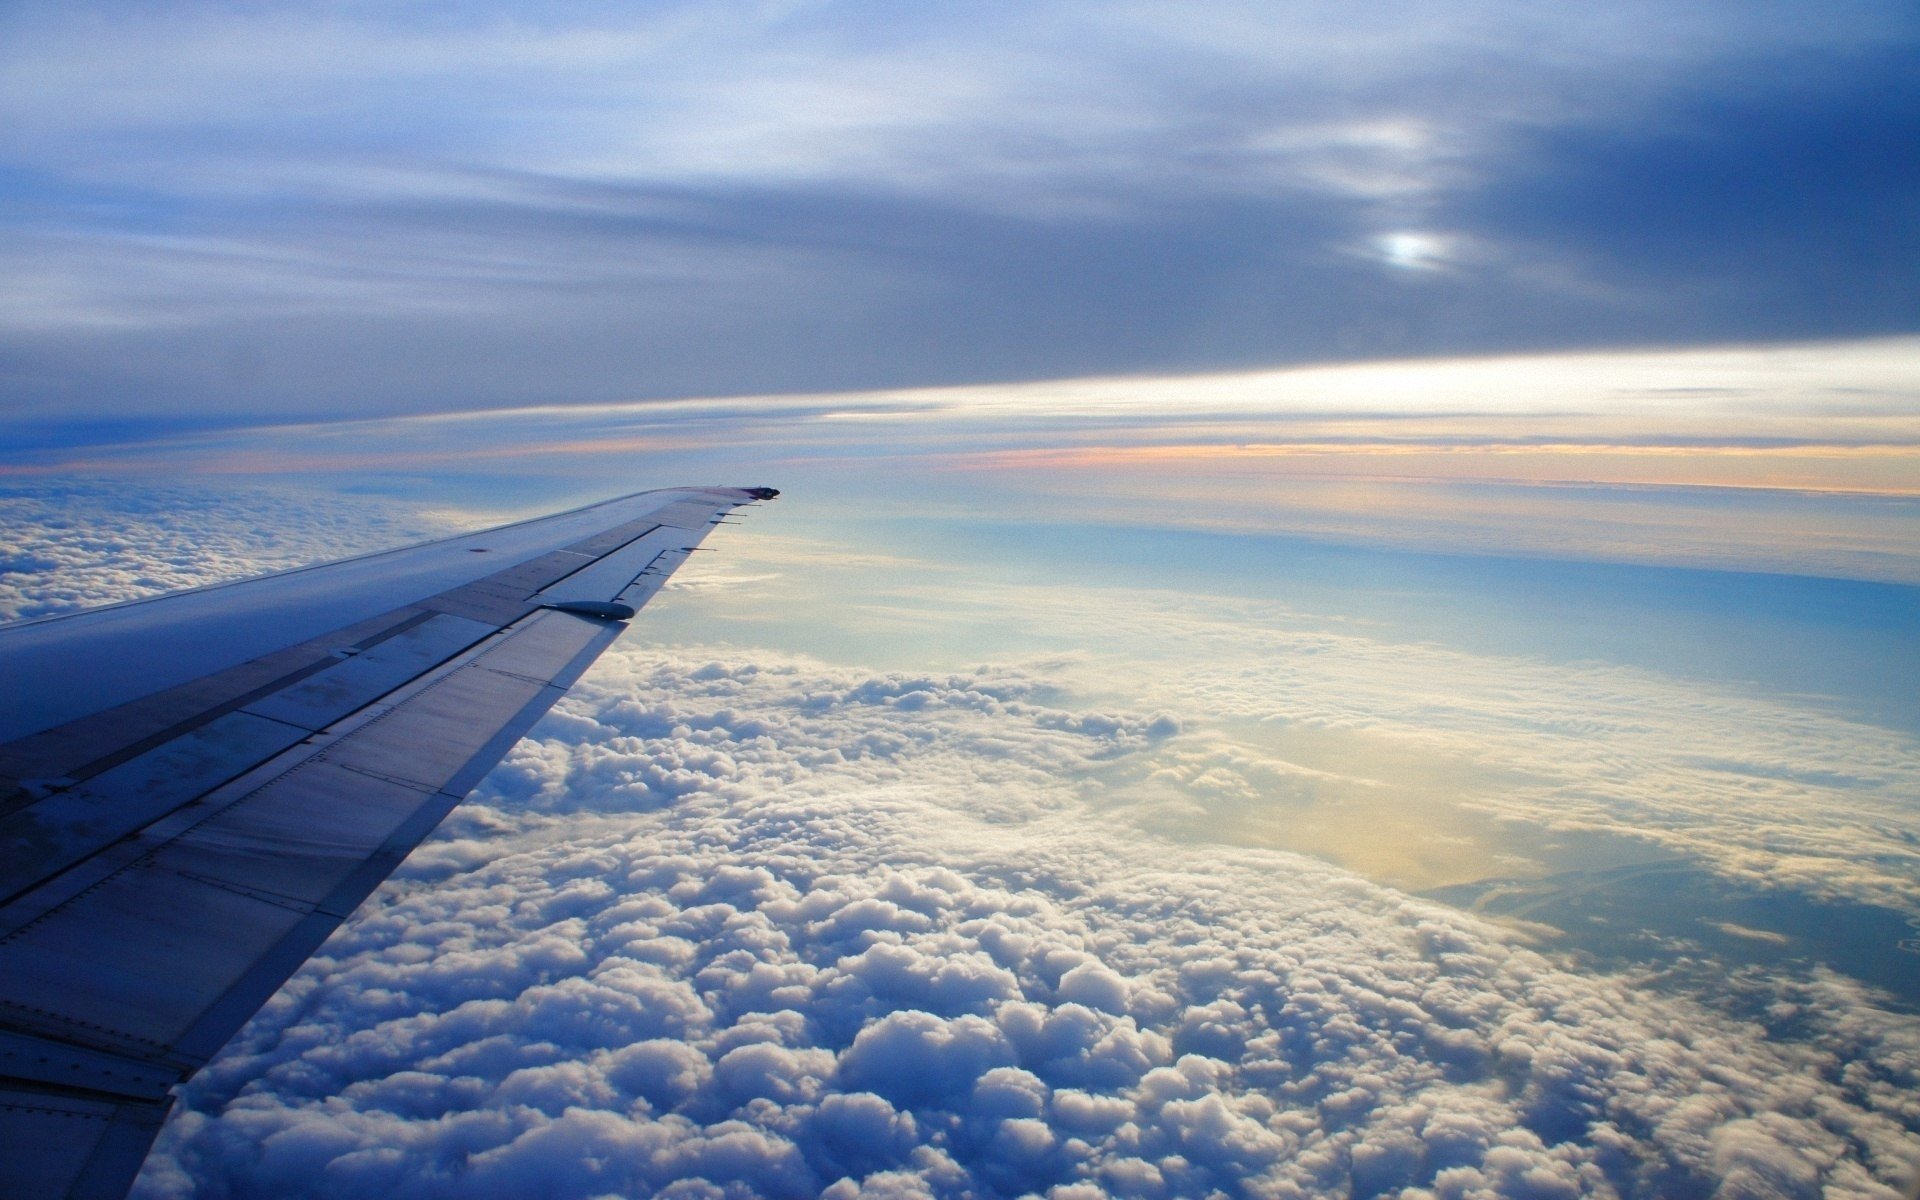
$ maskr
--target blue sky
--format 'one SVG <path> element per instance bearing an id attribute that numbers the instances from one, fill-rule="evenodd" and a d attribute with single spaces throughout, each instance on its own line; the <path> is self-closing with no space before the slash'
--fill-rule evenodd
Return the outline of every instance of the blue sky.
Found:
<path id="1" fill-rule="evenodd" d="M 0 381 L 9 418 L 43 422 L 197 416 L 231 421 L 698 395 L 827 390 L 1556 348 L 1853 337 L 1914 331 L 1920 302 L 1915 213 L 1920 17 L 1901 4 L 1400 4 L 892 6 L 808 3 L 494 6 L 478 4 L 10 4 L 0 21 L 0 232 Z"/>

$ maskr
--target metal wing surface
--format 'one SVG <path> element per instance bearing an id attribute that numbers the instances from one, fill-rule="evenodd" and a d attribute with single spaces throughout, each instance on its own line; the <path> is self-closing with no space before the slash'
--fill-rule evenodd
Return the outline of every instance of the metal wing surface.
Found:
<path id="1" fill-rule="evenodd" d="M 540 519 L 391 552 L 0 629 L 0 1194 L 12 1198 L 124 1196 L 169 1108 L 171 1088 L 201 1068 L 589 666 L 728 511 L 778 494 L 767 488 L 697 488 L 643 493 Z"/>

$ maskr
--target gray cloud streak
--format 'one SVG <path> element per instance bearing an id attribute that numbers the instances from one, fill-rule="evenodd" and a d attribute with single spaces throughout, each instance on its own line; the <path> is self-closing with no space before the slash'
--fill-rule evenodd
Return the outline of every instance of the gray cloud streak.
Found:
<path id="1" fill-rule="evenodd" d="M 1627 7 L 1600 16 L 1492 2 L 1467 9 L 1206 6 L 1181 12 L 1059 4 L 1015 12 L 874 13 L 853 5 L 559 14 L 539 23 L 476 6 L 426 21 L 389 8 L 229 12 L 124 9 L 95 24 L 43 5 L 11 13 L 3 99 L 19 119 L 0 140 L 9 185 L 0 266 L 16 284 L 0 311 L 1 384 L 26 413 L 360 413 L 685 394 L 844 388 L 1555 346 L 1852 335 L 1913 329 L 1910 143 L 1914 113 L 1903 81 L 1913 15 L 1895 4 L 1850 4 L 1811 21 L 1788 6 Z"/>

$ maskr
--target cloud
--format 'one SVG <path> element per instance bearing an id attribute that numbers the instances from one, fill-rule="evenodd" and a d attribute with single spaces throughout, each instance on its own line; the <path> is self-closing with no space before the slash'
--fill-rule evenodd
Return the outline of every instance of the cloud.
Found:
<path id="1" fill-rule="evenodd" d="M 1722 74 L 1748 71 L 1756 64 L 1726 64 L 1664 101 L 1626 136 L 1619 125 L 1581 122 L 1534 132 L 1516 145 L 1512 173 L 1501 188 L 1466 198 L 1457 218 L 1597 264 L 1622 287 L 1660 280 L 1682 288 L 1717 271 L 1701 267 L 1761 255 L 1776 265 L 1753 292 L 1720 309 L 1725 318 L 1761 322 L 1818 295 L 1821 318 L 1839 328 L 1906 288 L 1884 265 L 1911 252 L 1914 236 L 1905 215 L 1920 168 L 1891 150 L 1920 134 L 1920 103 L 1904 92 L 1870 99 L 1823 86 L 1836 70 L 1878 71 L 1870 64 L 1890 49 L 1856 62 L 1818 53 L 1799 65 L 1793 87 L 1736 98 Z M 1799 265 L 1816 257 L 1828 264 L 1824 274 Z M 1853 281 L 1845 290 L 1830 286 L 1841 275 Z"/>
<path id="2" fill-rule="evenodd" d="M 1704 1193 L 1889 1195 L 1920 1154 L 1920 1028 L 1854 979 L 1803 965 L 1772 972 L 1703 965 L 1704 999 L 1669 972 L 1603 973 L 1538 953 L 1498 927 L 1308 857 L 1223 836 L 1231 818 L 1263 803 L 1285 820 L 1397 786 L 1396 763 L 1466 760 L 1500 772 L 1459 788 L 1472 808 L 1538 828 L 1629 831 L 1771 886 L 1904 903 L 1911 738 L 1836 718 L 1815 705 L 1653 672 L 1397 641 L 1367 623 L 1262 601 L 1140 588 L 997 583 L 990 573 L 787 542 L 765 530 L 713 571 L 727 582 L 665 600 L 190 1086 L 141 1181 L 139 1195 L 710 1196 L 1397 1194 L 1461 1197 Z M 144 587 L 170 557 L 185 571 L 244 571 L 246 560 L 209 564 L 194 546 L 246 550 L 244 525 L 307 520 L 306 538 L 352 543 L 383 505 L 325 527 L 301 501 L 220 506 L 184 490 L 97 496 L 79 489 L 16 493 L 38 545 L 58 548 L 61 512 L 86 515 L 116 565 L 93 581 L 51 587 L 66 600 Z M 673 629 L 757 633 L 742 617 L 772 604 L 789 640 L 805 640 L 808 619 L 846 623 L 852 596 L 890 615 L 919 670 L 836 664 L 757 644 L 696 644 Z M 1018 623 L 1045 657 L 939 669 L 938 622 Z M 1342 765 L 1304 761 L 1316 735 L 1357 739 Z M 32 580 L 78 577 L 59 561 Z"/>
<path id="3" fill-rule="evenodd" d="M 65 478 L 0 489 L 0 526 L 7 530 L 7 547 L 0 555 L 0 622 L 33 618 L 217 583 L 451 533 L 454 523 L 416 508 L 243 487 L 206 488 L 190 484 L 127 486 L 108 481 Z"/>
<path id="4" fill-rule="evenodd" d="M 789 396 L 614 403 L 189 431 L 158 439 L 153 429 L 31 427 L 0 475 L 23 480 L 65 475 L 274 476 L 360 483 L 363 493 L 442 497 L 458 490 L 477 507 L 619 493 L 648 478 L 772 478 L 813 499 L 819 522 L 874 504 L 952 523 L 1002 517 L 1159 529 L 1174 527 L 1467 554 L 1632 561 L 1900 582 L 1920 579 L 1912 547 L 1920 542 L 1920 339 L 1888 338 L 1858 342 L 1355 364 L 1246 372 Z M 1193 504 L 1204 493 L 1232 494 L 1232 505 Z M 118 442 L 85 449 L 61 443 L 67 437 Z"/>
<path id="5" fill-rule="evenodd" d="M 1813 22 L 1781 5 L 1613 6 L 1604 16 L 1485 0 L 1442 10 L 1410 1 L 1355 12 L 1224 3 L 1161 9 L 1059 2 L 989 13 L 788 4 L 522 14 L 493 6 L 198 9 L 119 5 L 104 23 L 51 4 L 15 5 L 0 54 L 8 187 L 0 268 L 20 283 L 0 305 L 9 391 L 36 415 L 394 412 L 651 396 L 883 386 L 1551 347 L 1911 331 L 1913 245 L 1903 233 L 1898 147 L 1911 121 L 1894 106 L 1913 23 L 1893 5 L 1847 4 Z M 1811 167 L 1781 188 L 1771 163 L 1805 161 Z"/>
<path id="6" fill-rule="evenodd" d="M 363 1195 L 376 1190 L 433 1196 L 660 1194 L 1161 1196 L 1232 1192 L 1538 1196 L 1827 1187 L 1832 1195 L 1880 1195 L 1920 1146 L 1908 1100 L 1920 1070 L 1914 1027 L 1832 977 L 1767 982 L 1796 1038 L 1758 1039 L 1752 1027 L 1625 979 L 1570 973 L 1470 918 L 1294 854 L 1172 844 L 1089 812 L 1102 769 L 1161 753 L 1150 714 L 1056 708 L 1043 681 L 1008 667 L 934 677 L 870 672 L 761 651 L 694 654 L 622 645 L 423 851 L 188 1089 L 137 1194 Z"/>
<path id="7" fill-rule="evenodd" d="M 1082 546 L 1096 536 L 1070 524 L 1057 539 L 1038 537 L 1015 577 L 967 562 L 1017 558 L 1022 532 L 997 527 L 978 540 L 924 541 L 883 563 L 843 566 L 833 547 L 760 534 L 729 550 L 729 570 L 780 575 L 721 604 L 659 615 L 673 633 L 693 640 L 717 626 L 733 637 L 818 639 L 855 605 L 874 629 L 855 652 L 994 656 L 1010 645 L 1073 652 L 1045 660 L 1045 678 L 1063 695 L 1126 696 L 1185 733 L 1100 766 L 1102 812 L 1174 837 L 1251 841 L 1324 853 L 1412 887 L 1684 857 L 1750 889 L 1880 905 L 1911 915 L 1919 827 L 1908 798 L 1920 791 L 1907 717 L 1863 720 L 1786 675 L 1756 685 L 1745 661 L 1716 670 L 1692 659 L 1720 607 L 1707 578 L 1686 577 L 1688 621 L 1629 666 L 1613 640 L 1586 643 L 1569 624 L 1668 620 L 1610 576 L 1579 574 L 1568 586 L 1592 599 L 1593 609 L 1478 560 L 1403 576 L 1376 557 L 1326 572 L 1325 559 L 1267 544 L 1126 535 L 1139 543 L 1111 560 Z M 1790 595 L 1764 600 L 1754 579 L 1726 576 L 1728 606 L 1792 608 Z M 1845 645 L 1869 638 L 1877 602 L 1838 593 L 1860 613 Z M 1456 600 L 1463 576 L 1493 591 L 1495 600 Z M 1033 564 L 1057 557 L 1075 578 L 1066 583 Z M 1544 633 L 1529 635 L 1525 609 L 1545 605 Z M 955 632 L 1018 626 L 1019 640 Z M 1396 596 L 1416 596 L 1420 617 L 1407 619 Z M 1766 656 L 1775 670 L 1794 648 L 1776 647 Z M 1427 619 L 1458 601 L 1460 617 Z"/>

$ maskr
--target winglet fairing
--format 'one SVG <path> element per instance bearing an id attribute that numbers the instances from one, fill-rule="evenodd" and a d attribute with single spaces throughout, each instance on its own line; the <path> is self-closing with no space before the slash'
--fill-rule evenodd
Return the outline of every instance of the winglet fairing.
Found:
<path id="1" fill-rule="evenodd" d="M 124 1197 L 171 1104 L 171 1088 L 201 1068 L 595 660 L 727 512 L 779 494 L 772 488 L 698 488 L 644 493 L 437 543 L 0 629 L 0 1015 L 0 1193 L 18 1199 Z"/>

